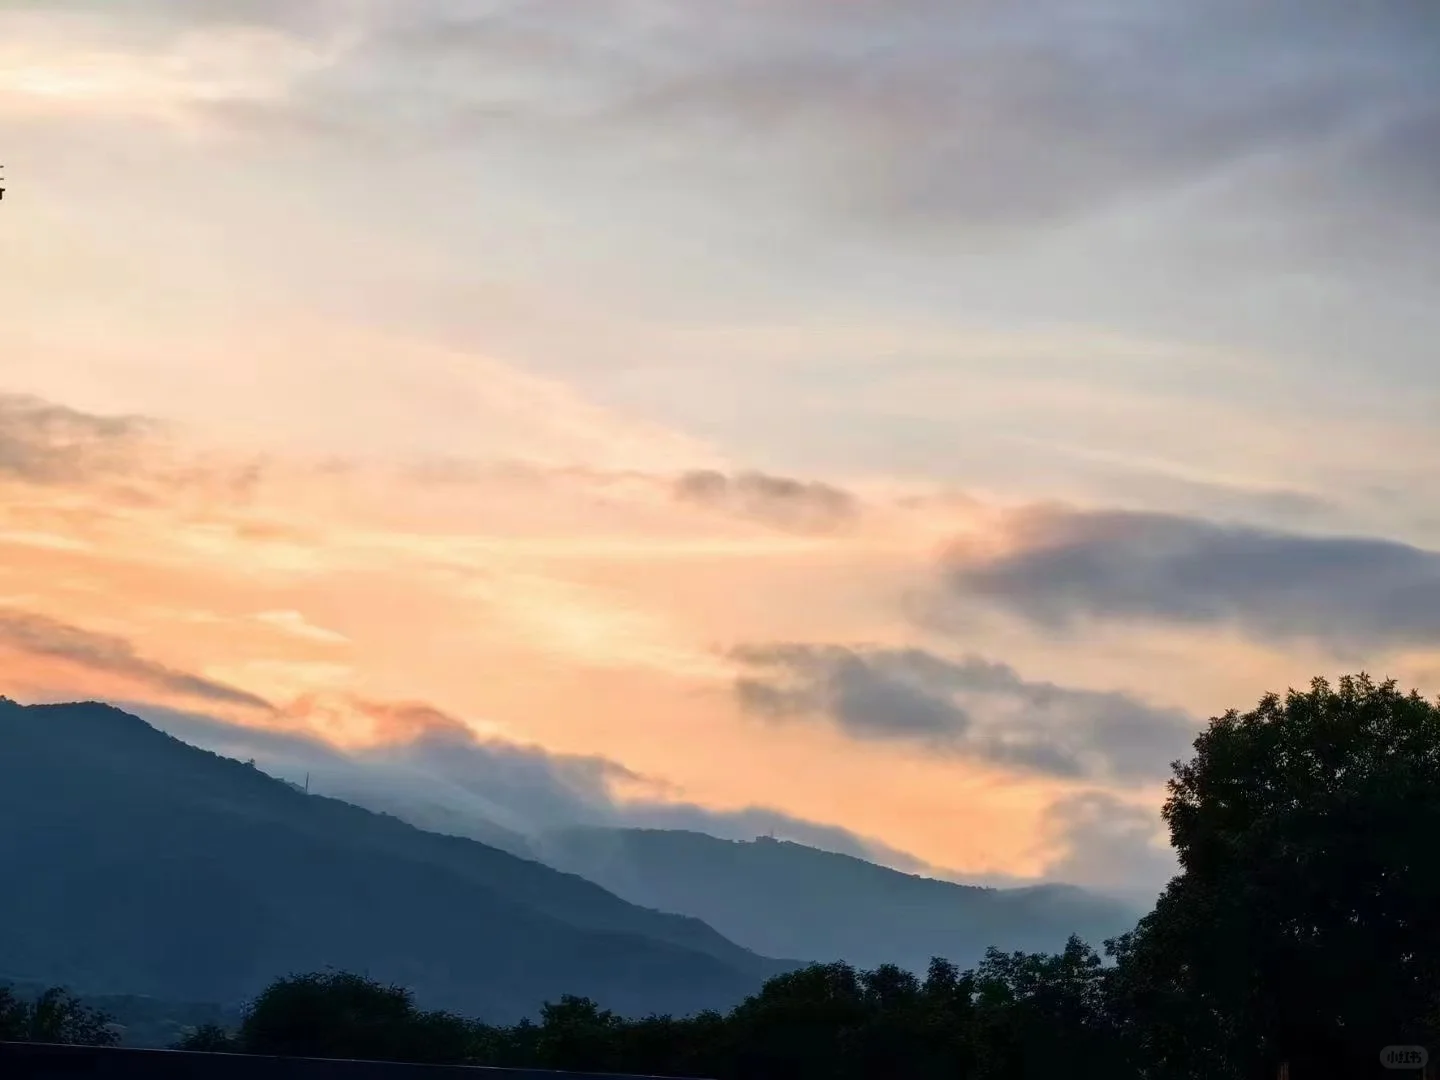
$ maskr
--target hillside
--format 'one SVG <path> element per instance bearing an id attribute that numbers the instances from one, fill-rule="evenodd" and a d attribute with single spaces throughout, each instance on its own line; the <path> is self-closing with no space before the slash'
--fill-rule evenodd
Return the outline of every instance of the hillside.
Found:
<path id="1" fill-rule="evenodd" d="M 898 872 L 858 859 L 771 838 L 739 843 L 692 832 L 632 829 L 572 829 L 547 834 L 535 843 L 537 851 L 552 865 L 585 876 L 633 902 L 698 917 L 733 940 L 761 953 L 825 961 L 842 958 L 865 968 L 892 961 L 920 971 L 937 954 L 967 966 L 980 958 L 990 944 L 1009 950 L 1058 950 L 1072 932 L 1094 943 L 1132 928 L 1139 915 L 1120 904 L 1065 885 L 998 890 L 957 884 Z"/>
<path id="2" fill-rule="evenodd" d="M 334 966 L 405 983 L 430 1007 L 450 1007 L 495 1020 L 514 1019 L 562 993 L 587 994 L 622 1012 L 685 1012 L 735 1002 L 785 965 L 741 949 L 696 919 L 663 914 L 627 903 L 593 883 L 464 838 L 438 835 L 333 799 L 310 796 L 249 766 L 187 745 L 112 707 L 96 704 L 23 707 L 0 699 L 0 863 L 7 873 L 0 894 L 0 971 L 19 979 L 65 983 L 83 992 L 145 995 L 166 1000 L 236 1002 L 282 973 Z"/>

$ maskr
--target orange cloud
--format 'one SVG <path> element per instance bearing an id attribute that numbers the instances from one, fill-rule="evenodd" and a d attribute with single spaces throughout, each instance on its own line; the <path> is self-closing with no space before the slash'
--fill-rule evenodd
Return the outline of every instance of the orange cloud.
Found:
<path id="1" fill-rule="evenodd" d="M 427 737 L 448 736 L 468 739 L 474 737 L 474 731 L 457 719 L 428 704 L 416 702 L 383 703 L 367 701 L 346 695 L 306 694 L 285 707 L 281 716 L 286 725 L 295 725 L 307 733 L 321 736 L 333 744 L 348 750 L 371 749 L 408 743 Z"/>

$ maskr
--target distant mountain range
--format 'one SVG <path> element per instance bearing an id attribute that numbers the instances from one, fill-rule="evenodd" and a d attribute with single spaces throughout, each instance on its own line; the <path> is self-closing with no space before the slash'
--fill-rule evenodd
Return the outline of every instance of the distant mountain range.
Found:
<path id="1" fill-rule="evenodd" d="M 899 872 L 856 858 L 766 837 L 742 843 L 684 831 L 581 828 L 548 833 L 530 843 L 540 857 L 554 866 L 581 875 L 638 904 L 699 917 L 730 939 L 761 953 L 818 961 L 842 958 L 863 968 L 891 962 L 920 971 L 938 954 L 967 967 L 980 959 L 990 944 L 1007 950 L 1058 951 L 1073 932 L 1095 944 L 1134 927 L 1140 913 L 1118 902 L 1063 884 L 999 890 L 958 884 Z"/>
<path id="2" fill-rule="evenodd" d="M 238 1002 L 281 974 L 333 966 L 403 983 L 430 1007 L 449 1007 L 497 1021 L 512 1021 L 564 993 L 586 994 L 623 1013 L 685 1012 L 732 1005 L 789 965 L 745 951 L 696 919 L 645 910 L 583 879 L 467 839 L 422 831 L 397 819 L 298 791 L 248 765 L 193 748 L 110 706 L 91 704 L 24 707 L 0 700 L 0 976 L 66 984 L 87 994 L 125 993 L 176 1001 Z"/>
<path id="3" fill-rule="evenodd" d="M 279 975 L 331 966 L 411 986 L 422 1003 L 508 1023 L 567 993 L 587 995 L 622 1013 L 682 1013 L 734 1004 L 770 977 L 804 961 L 844 959 L 866 968 L 890 961 L 921 970 L 933 954 L 970 966 L 991 943 L 1009 950 L 1055 950 L 1073 931 L 1094 942 L 1132 927 L 1138 912 L 1065 885 L 995 891 L 901 873 L 858 859 L 783 841 L 734 842 L 685 831 L 584 828 L 524 836 L 418 800 L 357 788 L 344 794 L 373 808 L 307 793 L 245 764 L 189 745 L 114 707 L 93 703 L 24 707 L 0 698 L 0 980 L 65 984 L 82 994 L 143 996 L 162 1002 L 240 1002 Z"/>

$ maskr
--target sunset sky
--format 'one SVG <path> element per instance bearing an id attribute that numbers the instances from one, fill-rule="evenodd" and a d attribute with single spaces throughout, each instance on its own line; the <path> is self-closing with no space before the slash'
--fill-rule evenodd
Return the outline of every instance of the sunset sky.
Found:
<path id="1" fill-rule="evenodd" d="M 1440 694 L 1440 7 L 1420 0 L 1034 0 L 0 0 L 0 692 L 23 701 L 105 698 L 242 751 L 314 740 L 522 827 L 582 821 L 687 825 L 742 837 L 766 829 L 978 880 L 1046 877 L 1112 888 L 1154 886 L 1169 870 L 1157 811 L 1170 769 L 1208 717 L 1285 687 L 1361 669 Z"/>

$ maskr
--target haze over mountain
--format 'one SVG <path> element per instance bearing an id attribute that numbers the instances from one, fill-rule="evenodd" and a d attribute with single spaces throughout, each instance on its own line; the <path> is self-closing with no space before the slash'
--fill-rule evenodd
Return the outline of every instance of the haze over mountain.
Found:
<path id="1" fill-rule="evenodd" d="M 558 760 L 472 740 L 419 740 L 383 753 L 349 753 L 302 736 L 235 727 L 196 715 L 136 706 L 154 724 L 188 741 L 236 758 L 256 758 L 268 772 L 300 782 L 313 777 L 314 789 L 433 831 L 463 836 L 584 876 L 635 903 L 703 918 L 740 943 L 766 954 L 824 961 L 844 958 L 865 966 L 900 960 L 922 969 L 934 954 L 965 962 L 977 960 L 990 944 L 1005 949 L 1058 949 L 1073 931 L 1096 943 L 1131 926 L 1153 900 L 1153 878 L 1164 866 L 1144 867 L 1133 894 L 1120 899 L 1056 883 L 982 880 L 973 883 L 869 839 L 760 811 L 721 813 L 679 803 L 615 802 L 593 783 L 594 762 Z M 1074 836 L 1091 826 L 1082 800 L 1070 805 L 1069 826 Z M 918 904 L 931 915 L 898 931 L 896 911 L 908 912 Z M 789 841 L 761 855 L 750 841 L 766 833 Z M 1104 857 L 1108 838 L 1101 831 L 1084 845 L 1090 858 Z M 819 935 L 817 917 L 834 932 Z"/>
<path id="2" fill-rule="evenodd" d="M 7 870 L 0 894 L 0 975 L 68 984 L 84 992 L 142 994 L 173 1000 L 235 1002 L 281 974 L 332 966 L 406 984 L 426 1003 L 495 1019 L 514 1019 L 565 993 L 586 994 L 621 1012 L 684 1012 L 733 1004 L 787 965 L 745 951 L 699 921 L 639 908 L 580 878 L 466 839 L 435 834 L 330 798 L 307 795 L 249 765 L 191 747 L 112 707 L 93 703 L 26 707 L 0 699 L 0 864 Z"/>
<path id="3" fill-rule="evenodd" d="M 1008 950 L 1056 948 L 1073 932 L 1096 941 L 1132 926 L 1135 914 L 1118 903 L 1065 887 L 994 890 L 920 877 L 797 843 L 764 839 L 740 843 L 688 830 L 569 828 L 522 835 L 494 825 L 495 838 L 521 855 L 469 838 L 493 828 L 466 812 L 422 800 L 408 788 L 367 790 L 363 769 L 351 774 L 352 790 L 398 816 L 314 794 L 247 764 L 188 744 L 119 709 L 96 703 L 26 707 L 0 698 L 0 855 L 10 883 L 0 894 L 0 977 L 65 983 L 91 994 L 142 994 L 172 1001 L 237 1002 L 280 973 L 330 966 L 360 970 L 412 986 L 426 1003 L 512 1019 L 563 993 L 587 994 L 620 1011 L 681 1013 L 734 1002 L 792 963 L 767 957 L 923 967 L 934 954 L 970 964 L 991 944 Z M 429 832 L 400 819 L 421 818 Z"/>
<path id="4" fill-rule="evenodd" d="M 1070 886 L 1046 885 L 1014 889 L 992 889 L 958 884 L 892 870 L 852 857 L 765 837 L 747 843 L 723 840 L 700 833 L 674 830 L 576 828 L 547 833 L 531 844 L 552 865 L 584 876 L 634 903 L 699 917 L 732 940 L 763 953 L 817 961 L 844 959 L 867 969 L 889 961 L 922 971 L 932 956 L 943 956 L 965 966 L 980 959 L 990 944 L 1006 950 L 1057 951 L 1073 932 L 1096 944 L 1133 927 L 1140 913 L 1123 904 Z"/>
<path id="5" fill-rule="evenodd" d="M 310 786 L 310 790 L 396 817 L 427 830 L 467 837 L 530 859 L 541 859 L 539 843 L 544 836 L 578 827 L 673 830 L 740 842 L 769 834 L 815 850 L 846 855 L 898 871 L 953 882 L 1010 888 L 1076 882 L 1137 909 L 1147 909 L 1175 869 L 1168 848 L 1146 848 L 1145 835 L 1154 828 L 1148 813 L 1117 816 L 1113 807 L 1082 798 L 1063 801 L 1052 810 L 1054 825 L 1068 851 L 1040 878 L 963 873 L 932 865 L 877 838 L 755 806 L 721 811 L 667 797 L 616 797 L 609 783 L 615 778 L 632 780 L 617 763 L 604 758 L 547 754 L 541 750 L 452 731 L 423 732 L 399 745 L 346 750 L 304 733 L 241 726 L 196 713 L 138 703 L 122 706 L 178 739 L 229 757 L 255 761 L 269 774 Z M 1091 887 L 1097 868 L 1109 887 Z"/>

